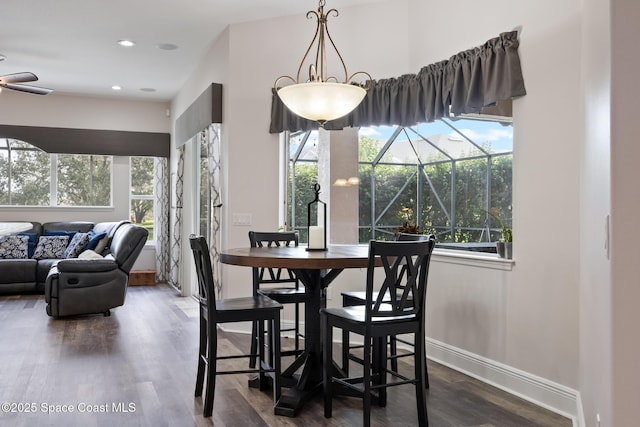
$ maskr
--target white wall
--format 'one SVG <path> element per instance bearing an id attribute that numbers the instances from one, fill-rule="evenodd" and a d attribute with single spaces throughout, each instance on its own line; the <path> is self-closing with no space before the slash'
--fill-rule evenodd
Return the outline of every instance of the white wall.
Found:
<path id="1" fill-rule="evenodd" d="M 584 53 L 582 61 L 584 92 L 584 146 L 582 159 L 581 218 L 581 275 L 580 304 L 581 308 L 580 323 L 580 386 L 585 425 L 596 426 L 598 414 L 603 426 L 624 424 L 613 424 L 611 376 L 612 372 L 611 331 L 611 267 L 607 254 L 607 248 L 600 240 L 606 229 L 606 217 L 611 213 L 611 154 L 610 92 L 611 76 L 611 30 L 609 2 L 590 0 L 585 3 L 582 49 Z"/>

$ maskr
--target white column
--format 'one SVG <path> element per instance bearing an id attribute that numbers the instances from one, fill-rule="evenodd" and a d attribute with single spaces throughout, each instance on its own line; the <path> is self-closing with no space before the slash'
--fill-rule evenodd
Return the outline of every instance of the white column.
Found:
<path id="1" fill-rule="evenodd" d="M 320 199 L 326 202 L 328 206 L 327 235 L 330 244 L 358 244 L 358 227 L 359 197 L 358 184 L 353 181 L 358 178 L 358 129 L 349 128 L 342 131 L 319 131 L 318 154 L 318 167 L 319 183 L 321 187 Z"/>

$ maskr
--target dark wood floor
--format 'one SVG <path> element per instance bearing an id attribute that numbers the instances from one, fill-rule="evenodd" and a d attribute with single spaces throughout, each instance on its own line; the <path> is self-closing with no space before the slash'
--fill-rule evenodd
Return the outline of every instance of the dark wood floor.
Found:
<path id="1" fill-rule="evenodd" d="M 0 296 L 0 426 L 177 426 L 341 426 L 362 424 L 360 400 L 344 398 L 336 399 L 332 419 L 324 419 L 321 398 L 312 401 L 298 418 L 274 417 L 270 393 L 248 388 L 246 375 L 219 376 L 213 418 L 202 418 L 202 400 L 193 398 L 197 352 L 197 307 L 194 299 L 178 297 L 168 286 L 129 287 L 126 305 L 112 310 L 112 317 L 92 316 L 55 320 L 46 316 L 44 298 L 40 295 Z M 430 362 L 429 367 L 431 387 L 428 393 L 428 418 L 431 426 L 571 426 L 571 421 L 443 366 Z M 390 388 L 388 407 L 372 409 L 373 424 L 377 426 L 398 426 L 417 425 L 412 385 Z M 220 352 L 248 346 L 248 335 L 222 334 Z"/>

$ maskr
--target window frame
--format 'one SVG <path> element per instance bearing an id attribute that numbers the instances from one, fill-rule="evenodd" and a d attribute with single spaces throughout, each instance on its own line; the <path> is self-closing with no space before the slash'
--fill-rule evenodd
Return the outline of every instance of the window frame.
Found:
<path id="1" fill-rule="evenodd" d="M 128 204 L 130 215 L 133 215 L 132 206 L 132 202 L 135 200 L 150 200 L 152 203 L 153 232 L 150 232 L 146 244 L 155 244 L 156 240 L 156 234 L 155 230 L 156 224 L 156 209 L 158 208 L 157 204 L 155 180 L 157 163 L 154 156 L 128 156 L 129 162 L 129 196 Z M 152 180 L 152 194 L 134 194 L 133 191 L 132 179 L 133 169 L 132 164 L 134 158 L 148 158 L 153 160 L 153 169 L 151 174 Z M 132 218 L 132 222 L 134 222 Z"/>
<path id="2" fill-rule="evenodd" d="M 499 239 L 495 238 L 501 230 L 490 217 L 492 198 L 492 167 L 496 158 L 507 156 L 511 157 L 511 172 L 513 166 L 513 144 L 509 150 L 491 151 L 478 144 L 457 129 L 450 119 L 446 118 L 441 121 L 474 147 L 478 154 L 473 156 L 454 158 L 450 156 L 446 161 L 452 164 L 452 174 L 450 184 L 451 198 L 449 215 L 455 215 L 456 193 L 460 193 L 456 187 L 455 166 L 457 162 L 484 158 L 486 166 L 485 192 L 484 201 L 485 220 L 482 227 L 475 227 L 466 231 L 487 232 L 486 242 L 490 245 Z M 373 198 L 371 202 L 371 225 L 362 223 L 362 214 L 358 218 L 359 242 L 363 241 L 360 230 L 370 229 L 371 234 L 370 238 L 379 238 L 378 232 L 382 232 L 393 236 L 395 230 L 391 230 L 390 226 L 382 227 L 376 222 L 375 203 L 375 165 L 401 165 L 415 167 L 416 171 L 413 176 L 423 180 L 430 181 L 425 168 L 439 162 L 434 161 L 422 163 L 417 157 L 416 163 L 382 162 L 383 155 L 398 134 L 403 131 L 409 130 L 419 135 L 412 127 L 396 126 L 394 134 L 380 150 L 373 161 L 358 161 L 360 173 L 362 173 L 362 166 L 371 165 L 371 193 Z M 312 131 L 293 133 L 285 132 L 284 136 L 286 156 L 286 166 L 288 179 L 285 183 L 286 189 L 285 194 L 290 193 L 285 202 L 287 206 L 285 223 L 291 229 L 302 231 L 295 223 L 296 219 L 295 204 L 295 170 L 298 163 L 303 162 L 314 162 L 314 160 L 299 158 Z M 459 245 L 441 242 L 438 246 L 446 248 L 447 250 L 459 252 L 463 251 L 480 253 L 495 252 L 495 248 L 489 247 L 478 248 L 473 245 Z M 470 227 L 457 227 L 456 218 L 449 217 L 450 223 L 448 227 L 451 239 L 455 241 L 455 235 Z M 511 119 L 502 117 L 479 118 L 475 116 L 463 117 L 471 120 L 488 119 L 493 122 L 508 123 L 512 126 Z M 420 202 L 421 192 L 417 188 L 422 188 L 420 184 L 416 186 L 417 222 L 422 223 Z M 293 154 L 289 143 L 293 136 L 302 141 Z M 511 205 L 513 188 L 512 179 L 507 186 L 511 189 L 511 200 L 509 204 L 509 210 Z M 510 209 L 506 219 L 509 224 L 512 222 Z M 301 232 L 301 242 L 305 241 L 305 233 Z M 427 138 L 422 137 L 422 139 L 430 143 Z M 360 198 L 360 205 L 362 208 L 362 198 Z M 360 145 L 360 135 L 357 141 Z M 508 174 L 512 176 L 512 172 Z"/>
<path id="3" fill-rule="evenodd" d="M 113 176 L 114 156 L 108 155 L 101 155 L 110 159 L 109 182 L 109 205 L 59 205 L 58 184 L 59 180 L 58 171 L 58 154 L 54 153 L 47 153 L 36 146 L 32 145 L 27 141 L 18 140 L 13 138 L 0 138 L 4 142 L 4 146 L 0 145 L 0 150 L 6 150 L 8 153 L 7 157 L 8 165 L 7 189 L 9 201 L 12 199 L 12 181 L 15 176 L 13 172 L 11 151 L 29 151 L 45 153 L 49 159 L 49 204 L 43 204 L 0 204 L 2 208 L 26 207 L 31 208 L 51 208 L 55 209 L 94 208 L 100 209 L 109 208 L 113 208 Z M 10 147 L 11 142 L 16 142 L 30 146 L 28 147 Z M 69 155 L 80 156 L 98 156 L 94 154 L 65 153 Z"/>

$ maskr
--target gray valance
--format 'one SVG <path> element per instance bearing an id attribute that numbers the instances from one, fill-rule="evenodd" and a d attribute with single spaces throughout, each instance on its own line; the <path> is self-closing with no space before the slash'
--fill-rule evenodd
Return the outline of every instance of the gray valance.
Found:
<path id="1" fill-rule="evenodd" d="M 177 119 L 175 125 L 175 149 L 189 141 L 195 135 L 208 127 L 213 123 L 222 123 L 222 84 L 212 83 L 201 94 Z"/>
<path id="2" fill-rule="evenodd" d="M 500 36 L 489 40 L 481 46 L 461 52 L 446 60 L 425 66 L 416 74 L 409 74 L 398 77 L 373 81 L 363 102 L 350 115 L 325 123 L 324 128 L 328 130 L 338 130 L 349 126 L 354 127 L 388 125 L 412 126 L 418 123 L 429 122 L 452 114 L 456 116 L 467 113 L 479 113 L 485 107 L 492 106 L 501 101 L 515 98 L 526 94 L 518 52 L 517 30 L 500 34 Z M 286 130 L 293 131 L 316 129 L 317 123 L 302 118 L 290 112 L 273 89 L 272 101 L 270 133 L 279 133 Z"/>
<path id="3" fill-rule="evenodd" d="M 26 142 L 39 148 L 48 153 L 89 154 L 127 156 L 145 156 L 170 157 L 170 134 L 166 133 L 87 129 L 64 128 L 6 125 L 0 125 L 0 138 L 13 138 Z"/>

